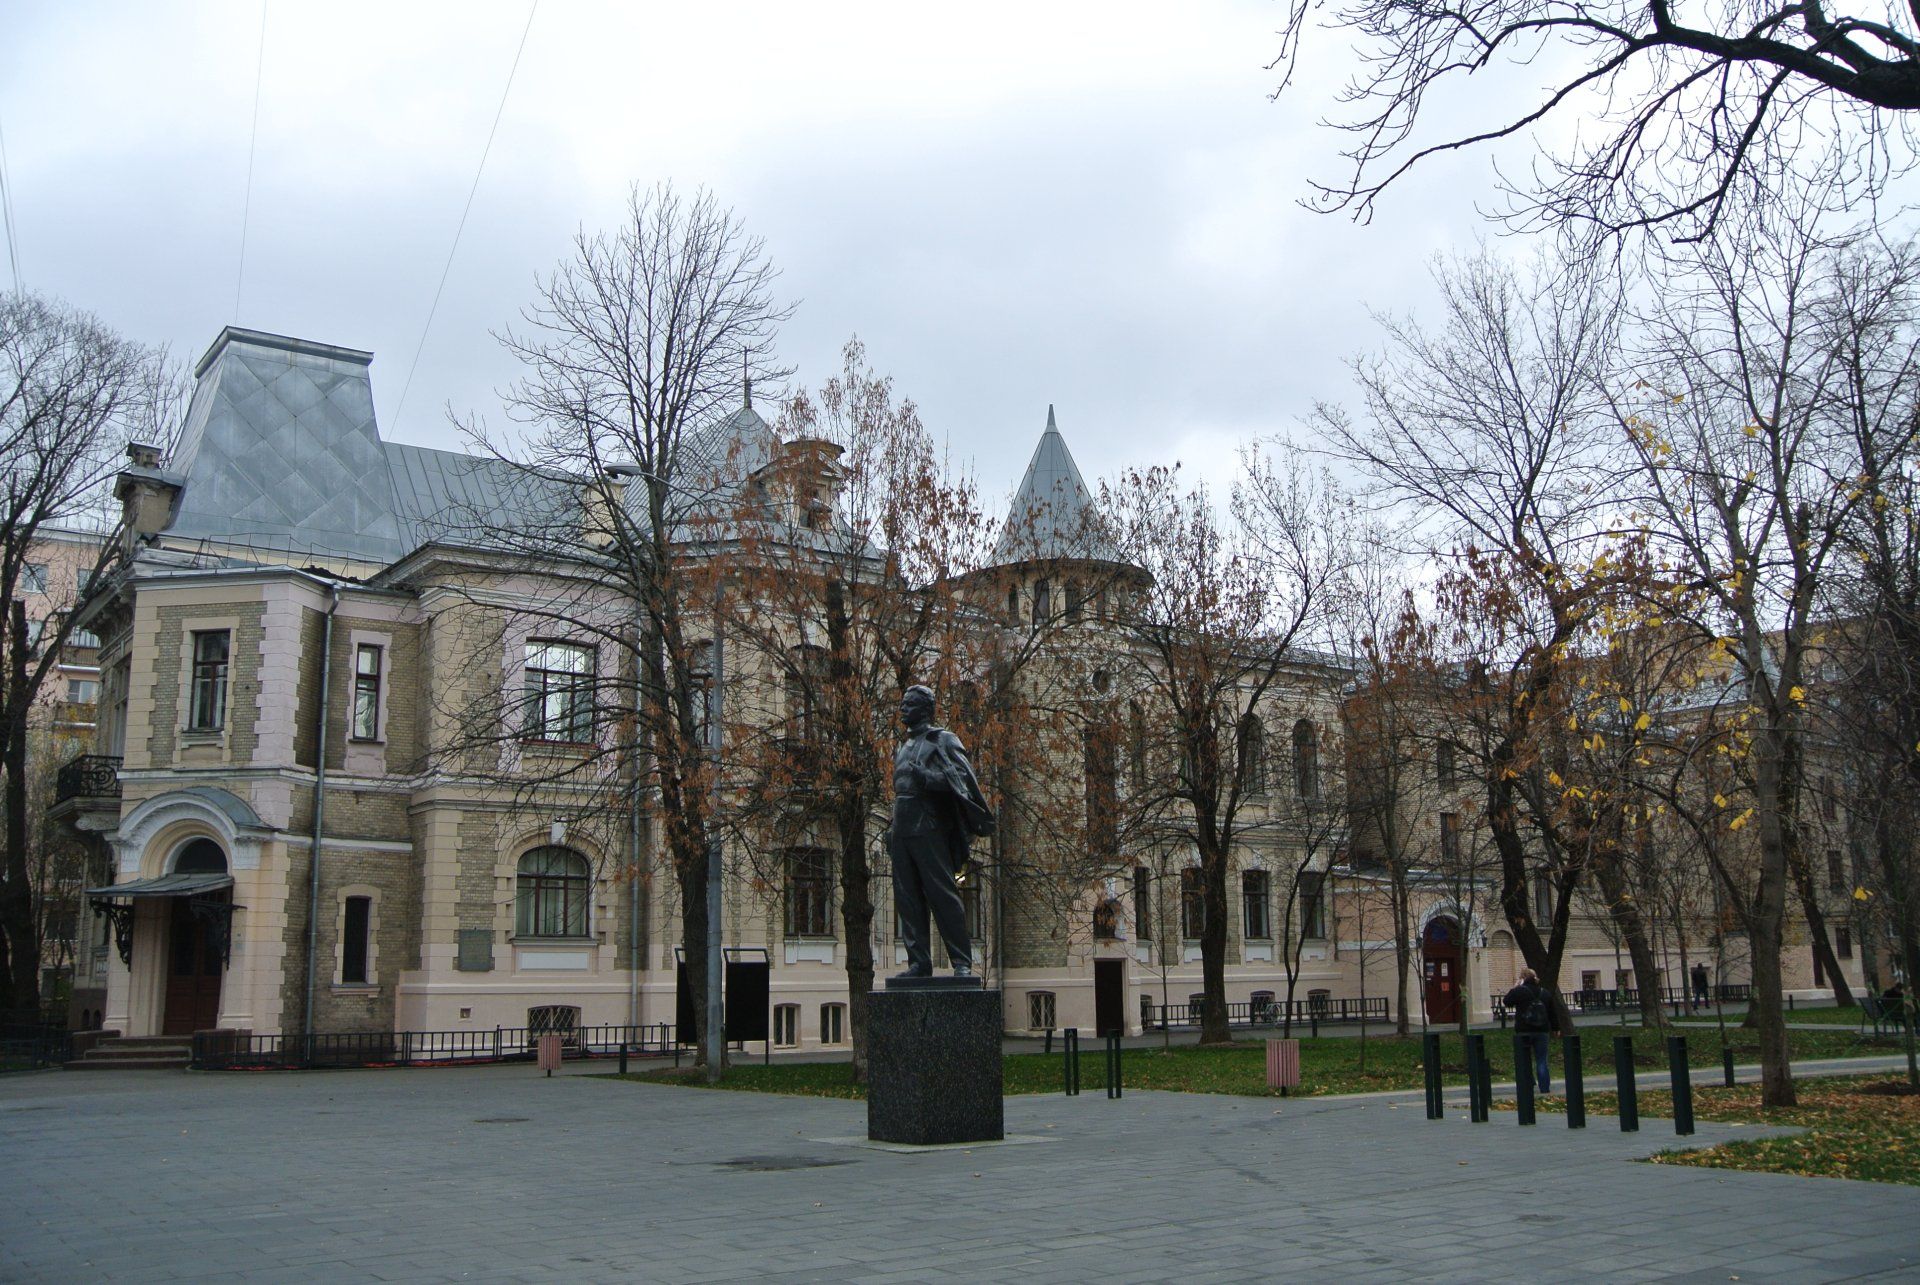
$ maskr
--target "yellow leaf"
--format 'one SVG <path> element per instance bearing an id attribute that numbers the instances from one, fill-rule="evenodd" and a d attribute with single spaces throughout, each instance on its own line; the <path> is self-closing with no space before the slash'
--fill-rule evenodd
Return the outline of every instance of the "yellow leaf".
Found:
<path id="1" fill-rule="evenodd" d="M 1634 731 L 1644 731 L 1648 729 L 1651 723 L 1650 714 L 1643 712 L 1638 718 L 1634 725 Z"/>
<path id="2" fill-rule="evenodd" d="M 1805 690 L 1802 686 L 1796 685 L 1790 689 L 1789 695 L 1790 699 L 1798 703 L 1804 703 L 1805 699 Z"/>
<path id="3" fill-rule="evenodd" d="M 1632 707 L 1631 703 L 1627 697 L 1623 696 L 1618 699 L 1619 708 L 1621 712 L 1630 712 Z"/>
<path id="4" fill-rule="evenodd" d="M 1724 808 L 1728 805 L 1728 801 L 1723 795 L 1716 793 L 1713 800 L 1716 807 Z"/>

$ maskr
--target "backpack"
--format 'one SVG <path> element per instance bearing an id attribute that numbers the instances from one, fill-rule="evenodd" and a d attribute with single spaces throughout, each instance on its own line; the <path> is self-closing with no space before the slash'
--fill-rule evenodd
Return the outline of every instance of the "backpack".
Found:
<path id="1" fill-rule="evenodd" d="M 1540 1031 L 1549 1030 L 1552 1024 L 1550 1012 L 1543 989 L 1535 987 L 1532 995 L 1525 1002 L 1519 1013 L 1517 1025 Z"/>

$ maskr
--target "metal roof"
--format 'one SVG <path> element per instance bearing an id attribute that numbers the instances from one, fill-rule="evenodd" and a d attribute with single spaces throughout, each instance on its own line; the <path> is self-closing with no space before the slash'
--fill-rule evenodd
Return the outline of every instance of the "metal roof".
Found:
<path id="1" fill-rule="evenodd" d="M 1006 523 L 995 546 L 993 562 L 1001 565 L 1039 559 L 1068 558 L 1117 560 L 1117 553 L 1105 532 L 1090 493 L 1057 426 L 1053 405 L 1049 405 L 1046 426 L 1013 500 Z"/>
<path id="2" fill-rule="evenodd" d="M 176 873 L 145 879 L 135 880 L 107 886 L 87 889 L 84 894 L 89 898 L 104 899 L 188 896 L 234 887 L 234 878 L 228 873 Z"/>

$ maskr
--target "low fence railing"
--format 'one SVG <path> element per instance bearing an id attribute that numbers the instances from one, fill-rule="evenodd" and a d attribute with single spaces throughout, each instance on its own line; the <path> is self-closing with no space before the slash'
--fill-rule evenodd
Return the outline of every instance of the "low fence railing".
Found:
<path id="1" fill-rule="evenodd" d="M 214 1032 L 200 1033 L 193 1037 L 192 1067 L 207 1070 L 245 1070 L 466 1065 L 535 1060 L 538 1036 L 546 1032 L 563 1035 L 562 1056 L 567 1059 L 615 1057 L 673 1057 L 679 1048 L 673 1023 L 641 1026 L 582 1026 L 554 1033 L 522 1027 L 475 1030 L 411 1032 L 363 1032 L 266 1035 Z"/>
<path id="2" fill-rule="evenodd" d="M 1295 1024 L 1358 1022 L 1386 1022 L 1391 1020 L 1389 1000 L 1383 996 L 1363 999 L 1297 998 L 1291 1001 L 1277 999 L 1231 1002 L 1227 1004 L 1229 1027 L 1260 1028 Z M 1201 1023 L 1201 1005 L 1195 1002 L 1155 1005 L 1150 1000 L 1142 1004 L 1143 1028 L 1152 1030 L 1197 1026 Z"/>
<path id="3" fill-rule="evenodd" d="M 1579 1013 L 1615 1011 L 1640 1008 L 1641 992 L 1636 987 L 1585 989 L 1567 992 L 1563 998 L 1571 1010 Z M 1702 1001 L 1690 987 L 1664 987 L 1661 992 L 1663 1005 L 1683 1008 L 1689 1005 L 1720 1003 L 1746 1003 L 1751 1001 L 1751 985 L 1744 983 L 1723 983 L 1710 987 L 1708 999 Z M 1493 1010 L 1496 1017 L 1504 1023 L 1510 1015 L 1501 995 L 1493 999 Z"/>
<path id="4" fill-rule="evenodd" d="M 62 1064 L 72 1058 L 71 1034 L 64 1024 L 49 1021 L 36 1011 L 0 1012 L 0 1071 L 39 1069 Z"/>
<path id="5" fill-rule="evenodd" d="M 56 775 L 55 802 L 64 802 L 71 799 L 118 797 L 121 793 L 118 771 L 122 763 L 121 756 L 81 755 L 61 766 Z"/>

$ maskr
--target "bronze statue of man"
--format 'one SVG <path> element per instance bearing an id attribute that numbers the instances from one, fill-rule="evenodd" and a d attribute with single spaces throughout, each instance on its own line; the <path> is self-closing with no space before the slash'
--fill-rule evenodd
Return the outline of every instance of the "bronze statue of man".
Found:
<path id="1" fill-rule="evenodd" d="M 932 975 L 929 918 L 938 926 L 956 977 L 973 976 L 971 943 L 955 878 L 967 867 L 970 837 L 991 835 L 995 823 L 961 743 L 952 733 L 932 723 L 936 698 L 930 688 L 914 684 L 903 693 L 899 714 L 907 733 L 896 750 L 894 765 L 895 796 L 889 842 L 897 917 L 902 930 L 909 966 L 902 979 Z"/>

